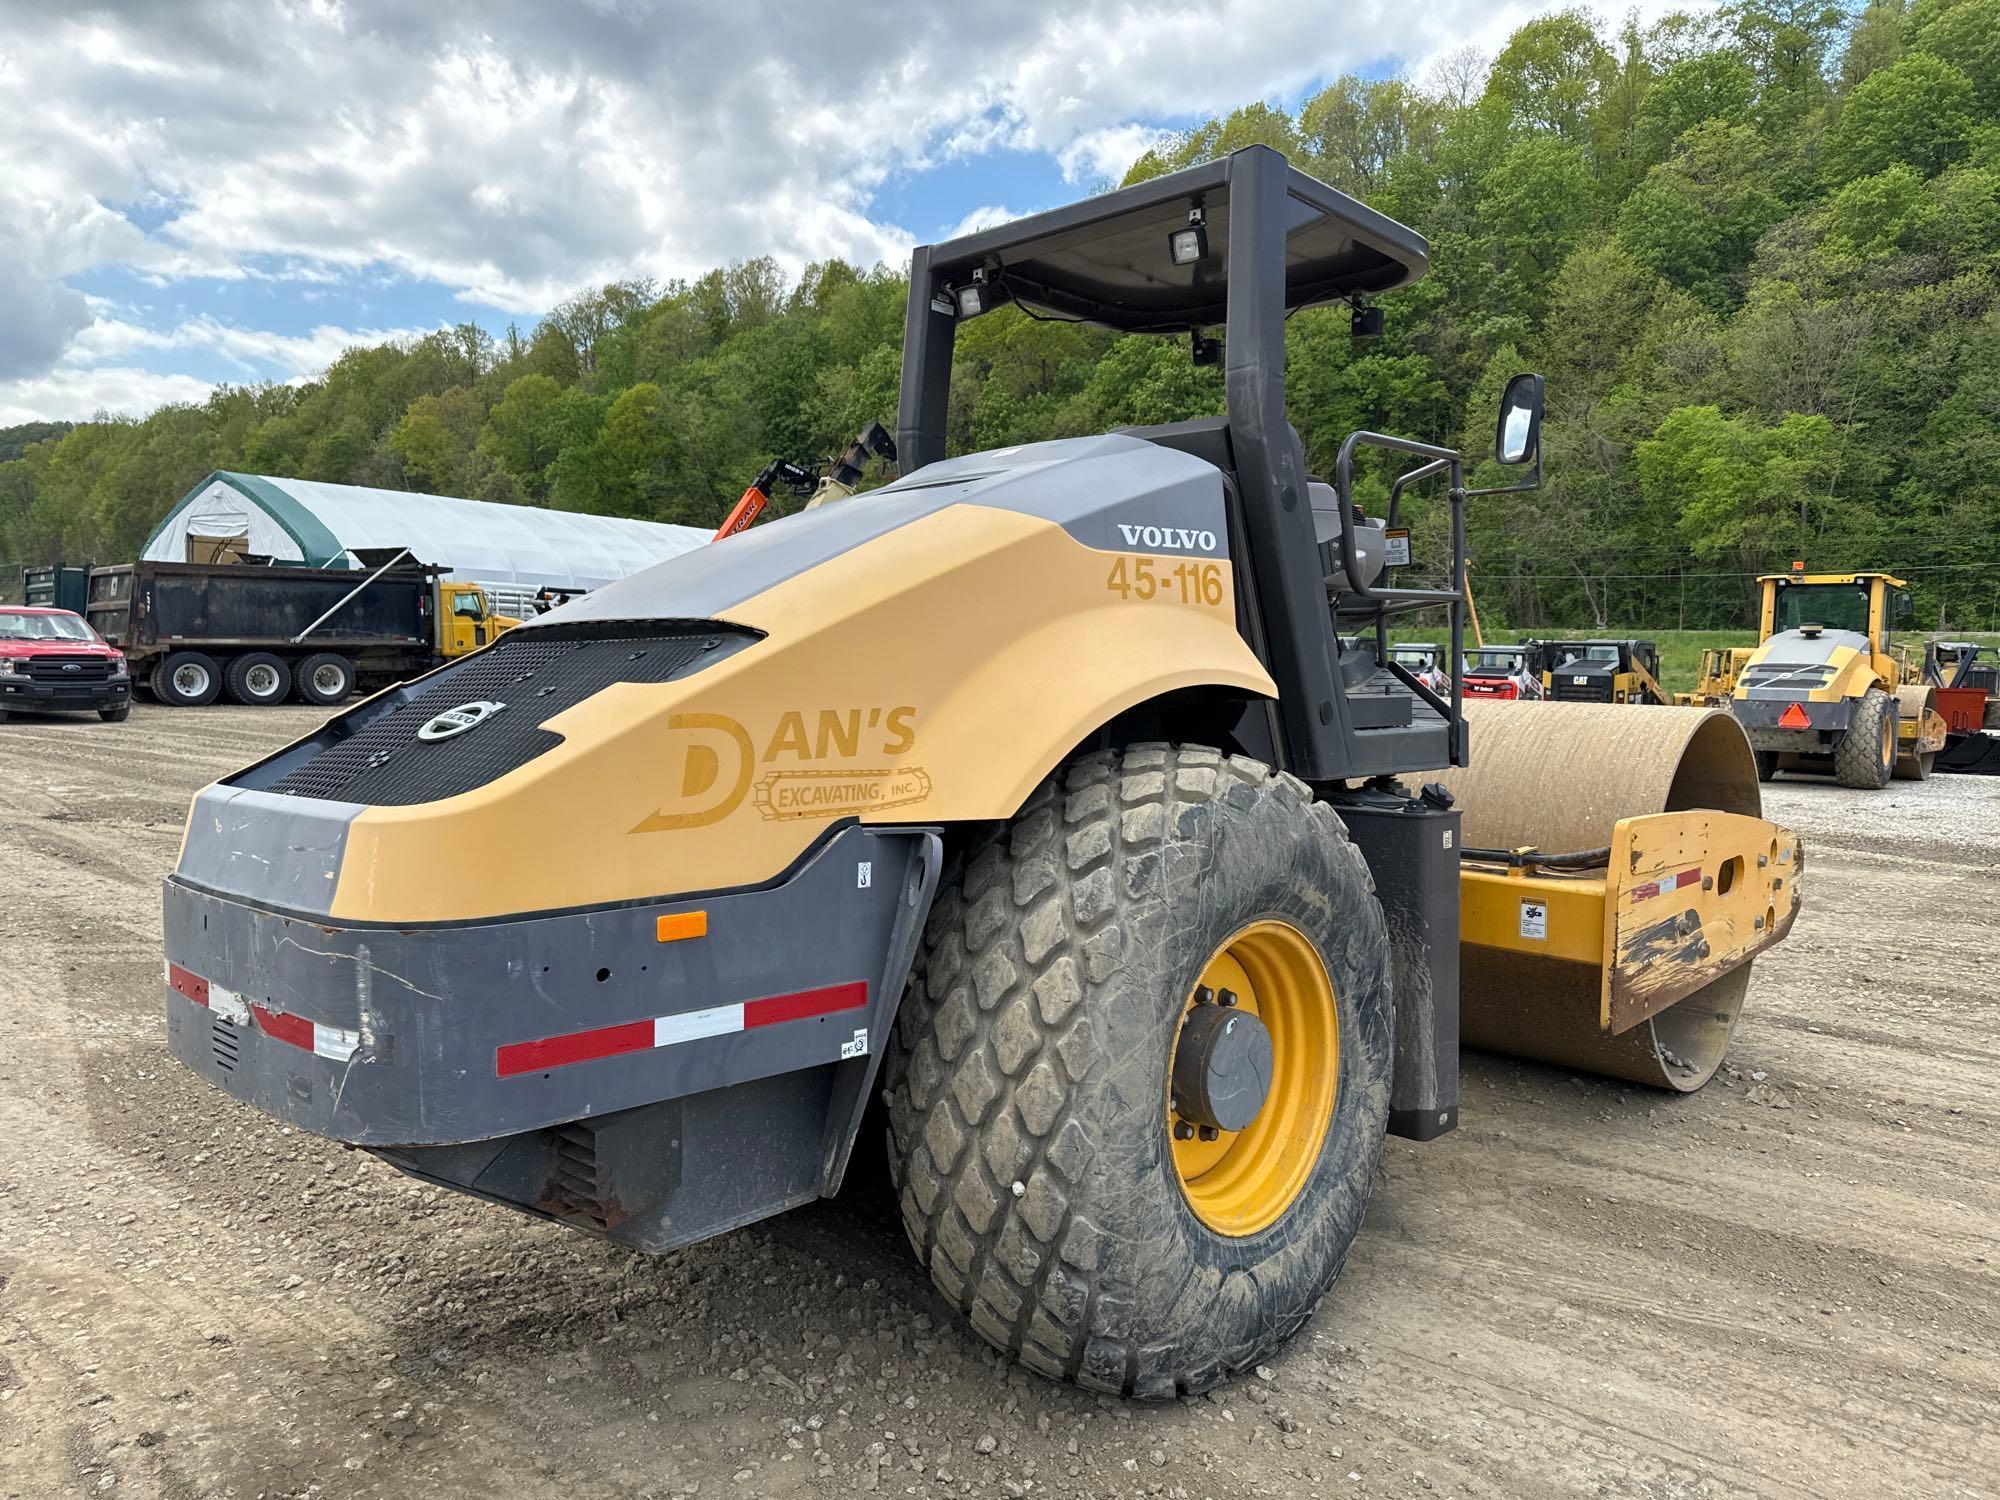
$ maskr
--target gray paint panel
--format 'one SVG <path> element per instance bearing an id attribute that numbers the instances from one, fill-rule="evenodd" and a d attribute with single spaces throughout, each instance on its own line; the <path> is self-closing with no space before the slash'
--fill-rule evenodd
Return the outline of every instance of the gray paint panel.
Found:
<path id="1" fill-rule="evenodd" d="M 1223 557 L 1227 548 L 1221 476 L 1211 463 L 1134 437 L 1112 434 L 1024 445 L 963 456 L 933 464 L 879 490 L 760 525 L 736 537 L 683 554 L 598 590 L 517 627 L 523 631 L 589 621 L 723 617 L 744 601 L 885 534 L 958 504 L 972 504 L 1041 517 L 1061 525 L 1081 543 L 1097 549 Z"/>
<path id="2" fill-rule="evenodd" d="M 225 1091 L 305 1130 L 361 1145 L 441 1145 L 512 1134 L 841 1061 L 841 1049 L 865 1029 L 869 1054 L 877 1053 L 891 1023 L 908 963 L 907 931 L 923 919 L 936 875 L 936 834 L 852 827 L 835 836 L 791 879 L 770 889 L 484 924 L 414 928 L 353 927 L 252 907 L 171 879 L 165 893 L 164 950 L 169 961 L 260 1006 L 360 1035 L 352 1058 L 340 1062 L 277 1039 L 260 1026 L 238 1026 L 220 1039 L 234 1056 L 226 1066 L 216 1050 L 215 1014 L 168 988 L 165 996 L 171 1049 L 182 1062 Z M 867 1009 L 789 1021 L 501 1077 L 495 1060 L 501 1047 L 853 982 L 868 985 Z M 654 931 L 658 915 L 695 908 L 708 913 L 707 937 L 660 944 Z"/>
<path id="3" fill-rule="evenodd" d="M 357 804 L 286 797 L 217 784 L 199 792 L 191 813 L 178 874 L 195 885 L 313 914 L 325 914 L 330 908 L 344 851 L 348 827 L 363 808 Z"/>
<path id="4" fill-rule="evenodd" d="M 1836 650 L 1843 647 L 1867 654 L 1872 650 L 1868 638 L 1860 633 L 1846 630 L 1829 629 L 1812 638 L 1796 630 L 1779 633 L 1769 638 L 1765 664 L 1817 665 L 1830 662 Z"/>

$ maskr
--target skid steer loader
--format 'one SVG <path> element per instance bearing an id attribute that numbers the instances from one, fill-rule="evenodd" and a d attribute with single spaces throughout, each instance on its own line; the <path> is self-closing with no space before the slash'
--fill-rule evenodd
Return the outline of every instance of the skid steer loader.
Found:
<path id="1" fill-rule="evenodd" d="M 1257 149 L 913 253 L 894 484 L 702 547 L 531 620 L 483 653 L 375 697 L 196 798 L 165 900 L 166 1020 L 175 1057 L 218 1087 L 298 1128 L 364 1147 L 415 1176 L 653 1252 L 692 1243 L 836 1191 L 870 1099 L 884 1099 L 890 1165 L 910 1241 L 938 1287 L 983 1337 L 1045 1375 L 1141 1397 L 1197 1391 L 1263 1358 L 1311 1314 L 1355 1237 L 1386 1133 L 1432 1139 L 1458 1124 L 1460 1038 L 1672 1089 L 1696 1088 L 1718 1064 L 1756 955 L 1788 930 L 1799 902 L 1799 842 L 1762 818 L 1749 746 L 1725 713 L 1462 704 L 1465 459 L 1445 447 L 1361 431 L 1346 440 L 1329 483 L 1310 477 L 1285 407 L 1286 314 L 1401 287 L 1426 268 L 1419 236 Z M 956 328 L 1006 301 L 1028 313 L 1162 335 L 1226 334 L 1226 416 L 948 457 L 944 431 Z M 1451 521 L 1441 588 L 1386 582 L 1384 527 L 1354 509 L 1350 483 L 1364 449 L 1414 463 L 1394 486 L 1441 482 Z M 1424 608 L 1448 619 L 1447 690 L 1419 685 L 1386 650 L 1388 620 Z M 1495 438 L 1500 459 L 1539 470 L 1540 378 L 1510 384 Z"/>
<path id="2" fill-rule="evenodd" d="M 1946 724 L 1937 710 L 1937 692 L 1905 649 L 1892 642 L 1893 619 L 1908 619 L 1913 608 L 1903 580 L 1878 572 L 1808 574 L 1801 561 L 1787 573 L 1760 576 L 1760 641 L 1739 672 L 1729 706 L 1755 748 L 1759 778 L 1768 782 L 1778 771 L 1831 773 L 1842 788 L 1881 789 L 1892 779 L 1926 780 L 1946 742 Z"/>
<path id="3" fill-rule="evenodd" d="M 1593 639 L 1576 641 L 1553 641 L 1542 644 L 1543 682 L 1546 697 L 1553 701 L 1656 705 L 1672 702 L 1658 680 L 1659 658 L 1656 643 L 1646 639 Z"/>

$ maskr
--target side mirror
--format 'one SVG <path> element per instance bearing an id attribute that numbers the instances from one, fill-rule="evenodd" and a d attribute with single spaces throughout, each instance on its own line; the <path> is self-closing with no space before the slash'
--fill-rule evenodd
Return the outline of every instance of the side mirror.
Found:
<path id="1" fill-rule="evenodd" d="M 1544 398 L 1544 380 L 1539 374 L 1521 373 L 1512 378 L 1504 391 L 1496 429 L 1495 458 L 1503 465 L 1520 465 L 1535 461 L 1539 452 L 1539 438 Z"/>

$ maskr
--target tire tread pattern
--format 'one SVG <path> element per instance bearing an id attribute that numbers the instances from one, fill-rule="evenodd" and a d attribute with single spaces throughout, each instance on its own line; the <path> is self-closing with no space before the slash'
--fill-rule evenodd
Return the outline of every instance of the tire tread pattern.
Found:
<path id="1" fill-rule="evenodd" d="M 1298 779 L 1250 759 L 1196 746 L 1144 745 L 1075 758 L 1036 790 L 1014 819 L 987 832 L 943 879 L 885 1064 L 891 1173 L 909 1240 L 938 1287 L 984 1338 L 1039 1373 L 1110 1393 L 1153 1396 L 1198 1392 L 1243 1368 L 1295 1331 L 1317 1304 L 1319 1290 L 1268 1318 L 1253 1345 L 1190 1358 L 1180 1348 L 1137 1347 L 1117 1333 L 1125 1323 L 1098 1276 L 1112 1247 L 1076 1192 L 1094 1152 L 1089 1133 L 1068 1108 L 1072 1089 L 1104 1063 L 1083 988 L 1109 979 L 1125 961 L 1127 899 L 1158 886 L 1163 849 L 1189 812 L 1214 802 L 1239 812 L 1274 798 L 1288 816 L 1309 818 L 1349 857 L 1370 894 L 1374 885 L 1337 816 Z M 1381 1144 L 1356 1168 L 1372 1176 Z"/>
<path id="2" fill-rule="evenodd" d="M 1894 723 L 1895 702 L 1878 687 L 1871 687 L 1863 695 L 1846 730 L 1835 745 L 1833 760 L 1836 782 L 1844 788 L 1869 790 L 1882 788 L 1888 783 L 1893 767 L 1893 755 L 1889 769 L 1882 766 L 1880 748 L 1884 716 Z"/>

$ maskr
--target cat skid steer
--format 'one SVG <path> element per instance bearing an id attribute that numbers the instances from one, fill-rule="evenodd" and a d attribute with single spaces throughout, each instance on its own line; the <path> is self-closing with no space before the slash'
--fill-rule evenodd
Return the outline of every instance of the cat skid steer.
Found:
<path id="1" fill-rule="evenodd" d="M 1197 1391 L 1264 1358 L 1306 1320 L 1348 1254 L 1387 1132 L 1428 1140 L 1457 1125 L 1460 1038 L 1677 1090 L 1699 1086 L 1719 1062 L 1756 955 L 1786 933 L 1798 902 L 1798 840 L 1762 819 L 1750 747 L 1725 713 L 1462 705 L 1465 459 L 1424 441 L 1356 432 L 1325 484 L 1310 477 L 1285 404 L 1286 314 L 1390 291 L 1424 272 L 1422 238 L 1258 149 L 914 252 L 894 484 L 721 539 L 530 620 L 483 652 L 361 703 L 288 749 L 199 793 L 165 898 L 166 1020 L 175 1057 L 219 1088 L 297 1128 L 364 1147 L 415 1176 L 651 1252 L 714 1236 L 838 1190 L 868 1102 L 884 1100 L 890 1165 L 909 1239 L 937 1286 L 984 1338 L 1045 1375 L 1141 1397 Z M 1010 301 L 1028 313 L 1225 346 L 1227 416 L 948 457 L 944 435 L 957 327 Z M 1441 485 L 1452 547 L 1431 589 L 1389 582 L 1384 527 L 1354 510 L 1350 481 L 1364 451 L 1410 465 L 1395 485 Z M 1423 687 L 1386 650 L 1391 618 L 1440 611 L 1450 634 L 1445 690 Z M 1502 462 L 1539 467 L 1540 378 L 1511 383 L 1495 436 Z"/>

